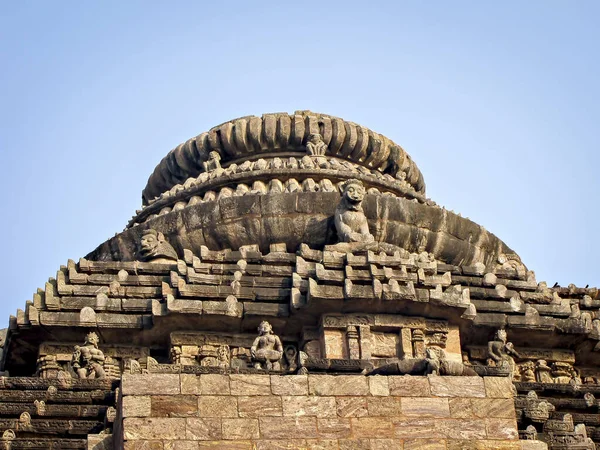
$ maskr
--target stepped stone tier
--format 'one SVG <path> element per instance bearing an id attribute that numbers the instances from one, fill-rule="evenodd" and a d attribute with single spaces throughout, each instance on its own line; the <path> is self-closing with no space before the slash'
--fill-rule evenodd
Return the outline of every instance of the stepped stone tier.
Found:
<path id="1" fill-rule="evenodd" d="M 159 449 L 594 449 L 600 438 L 600 299 L 597 288 L 559 287 L 539 282 L 512 249 L 481 226 L 441 207 L 425 196 L 425 181 L 414 160 L 397 144 L 372 130 L 336 117 L 305 111 L 235 118 L 177 146 L 157 166 L 142 194 L 143 204 L 123 231 L 77 261 L 69 260 L 10 320 L 3 347 L 0 383 L 0 431 L 4 448 Z"/>

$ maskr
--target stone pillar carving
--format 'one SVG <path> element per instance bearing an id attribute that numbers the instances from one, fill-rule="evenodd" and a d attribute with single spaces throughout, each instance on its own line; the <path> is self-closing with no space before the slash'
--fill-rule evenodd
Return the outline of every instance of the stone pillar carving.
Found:
<path id="1" fill-rule="evenodd" d="M 348 343 L 349 355 L 349 359 L 360 359 L 360 353 L 359 334 L 356 326 L 351 325 L 347 327 L 346 334 Z"/>

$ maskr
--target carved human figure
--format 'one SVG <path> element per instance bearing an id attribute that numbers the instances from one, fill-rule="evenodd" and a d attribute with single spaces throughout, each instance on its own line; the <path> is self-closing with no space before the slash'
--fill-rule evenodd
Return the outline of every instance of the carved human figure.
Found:
<path id="1" fill-rule="evenodd" d="M 280 370 L 281 366 L 279 362 L 283 354 L 283 347 L 280 338 L 273 334 L 272 328 L 269 322 L 264 321 L 259 324 L 258 330 L 259 334 L 254 341 L 250 349 L 252 359 L 254 363 L 254 368 L 268 370 Z"/>
<path id="2" fill-rule="evenodd" d="M 307 154 L 310 156 L 324 156 L 327 150 L 327 145 L 323 142 L 321 134 L 316 133 L 312 133 L 314 134 L 310 134 L 306 146 Z"/>
<path id="3" fill-rule="evenodd" d="M 98 347 L 99 339 L 95 332 L 91 332 L 86 335 L 84 346 L 75 346 L 72 358 L 72 365 L 78 377 L 84 379 L 101 379 L 105 378 L 105 372 L 103 366 L 105 359 L 103 352 Z"/>
<path id="4" fill-rule="evenodd" d="M 514 349 L 513 343 L 507 342 L 507 332 L 503 329 L 499 329 L 496 333 L 495 337 L 493 341 L 488 342 L 488 365 L 493 366 L 499 366 L 508 365 L 511 369 L 514 379 L 520 379 L 520 374 L 513 358 L 513 356 L 519 358 L 520 356 Z"/>
<path id="5" fill-rule="evenodd" d="M 228 345 L 220 345 L 218 349 L 217 350 L 217 361 L 218 367 L 224 368 L 228 368 L 230 365 L 230 349 Z"/>
<path id="6" fill-rule="evenodd" d="M 166 240 L 163 234 L 153 229 L 148 229 L 143 232 L 140 242 L 140 257 L 145 261 L 156 263 L 168 263 L 177 260 L 177 254 L 173 247 Z"/>
<path id="7" fill-rule="evenodd" d="M 203 167 L 205 172 L 210 172 L 214 170 L 221 169 L 221 165 L 220 162 L 221 158 L 220 154 L 216 151 L 211 151 L 209 154 L 209 158 L 208 160 L 203 162 Z"/>
<path id="8" fill-rule="evenodd" d="M 551 374 L 551 368 L 547 364 L 546 360 L 541 359 L 537 361 L 536 368 L 536 376 L 537 382 L 544 383 L 553 383 L 554 380 Z"/>
<path id="9" fill-rule="evenodd" d="M 351 179 L 344 183 L 342 197 L 336 209 L 334 219 L 338 237 L 341 242 L 374 242 L 374 237 L 369 231 L 367 220 L 361 205 L 365 195 L 365 188 L 359 180 Z"/>

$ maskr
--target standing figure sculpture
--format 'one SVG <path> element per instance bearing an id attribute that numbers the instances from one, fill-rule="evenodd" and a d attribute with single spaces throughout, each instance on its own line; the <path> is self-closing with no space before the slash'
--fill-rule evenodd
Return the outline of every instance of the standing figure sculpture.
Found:
<path id="1" fill-rule="evenodd" d="M 177 254 L 173 247 L 166 240 L 163 234 L 153 229 L 148 229 L 143 232 L 140 242 L 141 249 L 139 253 L 142 259 L 145 261 L 157 263 L 170 263 L 173 261 L 177 261 Z"/>
<path id="2" fill-rule="evenodd" d="M 91 332 L 86 335 L 84 346 L 75 345 L 72 357 L 72 365 L 78 377 L 82 379 L 101 379 L 105 378 L 105 372 L 103 366 L 105 359 L 103 352 L 98 348 L 99 338 L 95 332 Z"/>
<path id="3" fill-rule="evenodd" d="M 283 355 L 283 347 L 280 338 L 273 334 L 272 328 L 269 322 L 264 321 L 259 324 L 258 330 L 259 335 L 254 341 L 250 349 L 252 360 L 254 363 L 254 368 L 268 370 L 280 370 L 281 368 L 280 361 Z"/>
<path id="4" fill-rule="evenodd" d="M 517 381 L 520 377 L 520 373 L 513 357 L 520 358 L 520 355 L 515 351 L 512 343 L 507 341 L 507 332 L 503 329 L 499 329 L 496 333 L 495 337 L 493 341 L 488 342 L 488 365 L 497 367 L 506 366 L 510 367 L 512 376 Z"/>

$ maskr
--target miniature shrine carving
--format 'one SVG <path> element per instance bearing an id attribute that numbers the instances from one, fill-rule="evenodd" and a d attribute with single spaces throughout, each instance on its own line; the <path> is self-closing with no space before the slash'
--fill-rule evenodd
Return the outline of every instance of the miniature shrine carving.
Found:
<path id="1" fill-rule="evenodd" d="M 78 378 L 85 379 L 103 379 L 105 376 L 105 372 L 103 366 L 105 359 L 104 354 L 98 347 L 99 339 L 95 332 L 91 332 L 86 335 L 84 346 L 75 346 L 72 358 L 72 366 Z"/>

